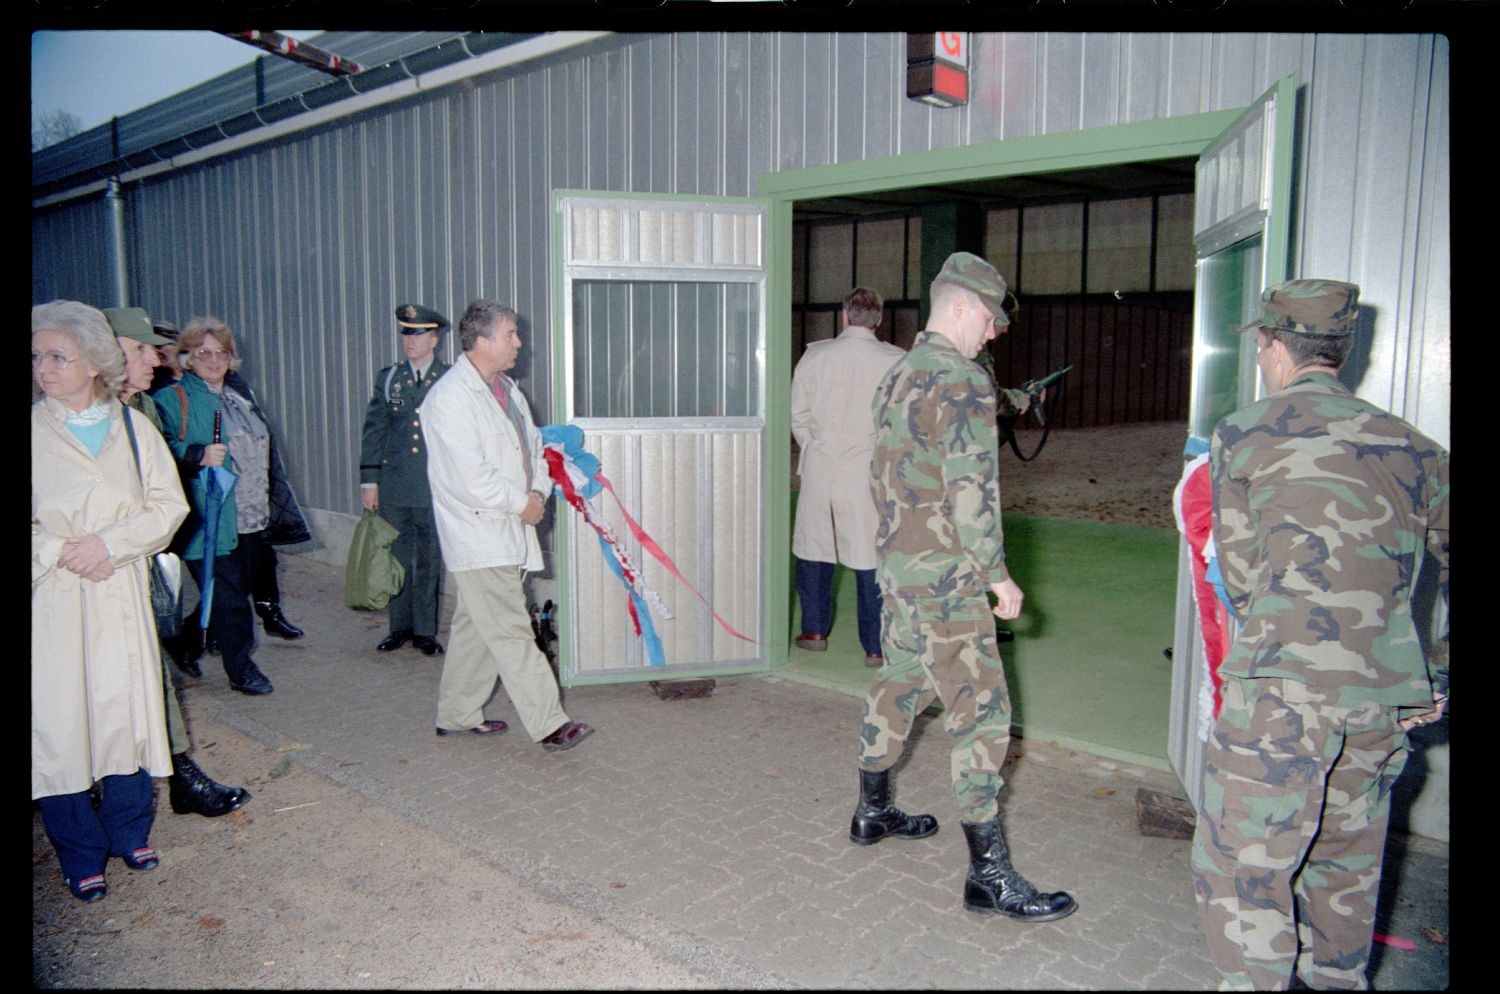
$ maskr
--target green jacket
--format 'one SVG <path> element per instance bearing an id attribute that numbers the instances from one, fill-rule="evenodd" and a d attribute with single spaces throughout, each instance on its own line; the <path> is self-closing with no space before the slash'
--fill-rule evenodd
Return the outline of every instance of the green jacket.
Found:
<path id="1" fill-rule="evenodd" d="M 376 375 L 362 430 L 360 457 L 360 483 L 378 485 L 382 504 L 428 508 L 432 503 L 427 474 L 427 450 L 421 427 L 420 409 L 429 389 L 449 367 L 435 356 L 420 382 L 416 380 L 410 364 L 405 360 L 381 369 Z"/>
<path id="2" fill-rule="evenodd" d="M 173 546 L 186 559 L 198 559 L 203 557 L 203 510 L 207 499 L 200 463 L 204 447 L 212 442 L 213 419 L 221 400 L 196 374 L 188 373 L 178 383 L 165 386 L 152 394 L 167 442 L 178 462 L 179 471 L 193 507 Z M 290 486 L 272 427 L 270 447 L 269 474 L 270 522 L 265 531 L 266 541 L 277 546 L 311 541 L 310 531 Z M 230 498 L 220 509 L 216 555 L 222 555 L 236 547 L 239 541 L 235 503 Z M 226 376 L 225 385 L 247 399 L 257 417 L 271 427 L 247 382 L 234 371 Z M 232 451 L 224 464 L 233 472 L 234 466 Z"/>
<path id="3" fill-rule="evenodd" d="M 996 396 L 992 380 L 977 364 L 963 357 L 946 337 L 935 331 L 922 331 L 910 351 L 889 370 L 875 394 L 873 411 L 876 431 L 872 462 L 872 490 L 879 518 L 876 540 L 882 589 L 915 599 L 982 596 L 991 585 L 1008 579 L 1001 516 Z"/>
<path id="4" fill-rule="evenodd" d="M 1227 593 L 1243 627 L 1220 671 L 1246 678 L 1282 678 L 1300 682 L 1330 706 L 1356 708 L 1368 703 L 1431 708 L 1433 690 L 1446 692 L 1448 680 L 1447 629 L 1425 655 L 1413 622 L 1411 601 L 1425 552 L 1437 563 L 1437 591 L 1448 600 L 1449 453 L 1405 422 L 1356 397 L 1334 377 L 1316 371 L 1300 376 L 1284 389 L 1223 418 L 1213 432 L 1210 454 L 1214 493 L 1214 538 Z"/>

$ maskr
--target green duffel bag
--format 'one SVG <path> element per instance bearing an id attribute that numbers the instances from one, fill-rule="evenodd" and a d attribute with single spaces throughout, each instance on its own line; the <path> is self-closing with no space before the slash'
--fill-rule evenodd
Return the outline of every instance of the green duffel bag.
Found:
<path id="1" fill-rule="evenodd" d="M 372 511 L 367 511 L 356 526 L 350 546 L 346 572 L 345 597 L 347 607 L 358 610 L 382 610 L 403 587 L 405 576 L 404 568 L 391 552 L 391 547 L 399 533 L 391 524 Z"/>

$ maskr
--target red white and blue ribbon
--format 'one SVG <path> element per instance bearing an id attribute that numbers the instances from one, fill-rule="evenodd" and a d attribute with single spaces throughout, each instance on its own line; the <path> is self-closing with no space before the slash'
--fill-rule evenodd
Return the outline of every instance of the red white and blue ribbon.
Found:
<path id="1" fill-rule="evenodd" d="M 1230 648 L 1232 615 L 1222 578 L 1213 537 L 1212 485 L 1207 444 L 1200 439 L 1190 437 L 1185 453 L 1190 458 L 1174 491 L 1174 512 L 1178 527 L 1189 547 L 1193 597 L 1198 613 L 1198 623 L 1209 679 L 1200 686 L 1200 738 L 1206 739 L 1221 709 L 1223 682 L 1220 667 Z"/>
<path id="2" fill-rule="evenodd" d="M 666 619 L 673 617 L 657 593 L 646 584 L 642 570 L 637 567 L 603 518 L 596 505 L 596 497 L 606 491 L 615 501 L 623 518 L 637 542 L 702 601 L 716 621 L 729 633 L 748 642 L 754 641 L 733 628 L 712 607 L 704 596 L 681 572 L 663 549 L 628 512 L 606 477 L 602 474 L 599 460 L 583 448 L 583 431 L 575 425 L 549 425 L 540 429 L 548 472 L 557 490 L 595 532 L 606 564 L 627 589 L 627 607 L 636 633 L 644 642 L 650 667 L 665 667 L 664 652 L 652 620 L 652 604 Z"/>

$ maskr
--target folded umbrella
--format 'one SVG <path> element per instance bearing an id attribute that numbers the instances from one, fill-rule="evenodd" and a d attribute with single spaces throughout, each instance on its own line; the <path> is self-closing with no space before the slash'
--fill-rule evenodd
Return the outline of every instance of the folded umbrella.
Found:
<path id="1" fill-rule="evenodd" d="M 198 478 L 204 487 L 205 496 L 204 521 L 204 554 L 202 564 L 202 588 L 200 592 L 200 606 L 199 629 L 207 632 L 213 603 L 214 574 L 220 514 L 224 503 L 238 478 L 227 466 L 201 467 Z M 221 444 L 222 424 L 222 412 L 214 412 L 213 444 Z"/>

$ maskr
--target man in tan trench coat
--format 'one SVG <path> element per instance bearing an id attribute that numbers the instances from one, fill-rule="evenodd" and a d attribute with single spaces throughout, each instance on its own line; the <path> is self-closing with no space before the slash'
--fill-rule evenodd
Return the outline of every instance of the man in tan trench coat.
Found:
<path id="1" fill-rule="evenodd" d="M 794 374 L 791 395 L 791 427 L 800 448 L 801 487 L 797 505 L 792 551 L 797 560 L 796 583 L 804 621 L 795 645 L 806 650 L 824 651 L 832 620 L 832 590 L 836 564 L 842 563 L 856 574 L 858 630 L 867 665 L 879 666 L 883 659 L 880 638 L 880 593 L 875 577 L 875 536 L 878 520 L 869 485 L 874 426 L 871 403 L 880 380 L 905 351 L 874 336 L 883 318 L 883 299 L 873 291 L 859 286 L 846 294 L 840 316 L 841 333 L 834 339 L 810 343 Z"/>

